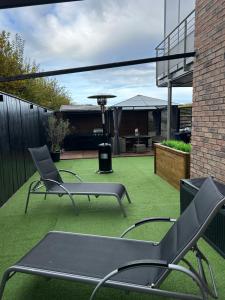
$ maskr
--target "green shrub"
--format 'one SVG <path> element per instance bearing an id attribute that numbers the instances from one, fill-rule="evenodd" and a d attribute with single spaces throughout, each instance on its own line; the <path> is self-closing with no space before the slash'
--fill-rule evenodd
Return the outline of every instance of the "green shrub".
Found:
<path id="1" fill-rule="evenodd" d="M 191 144 L 187 144 L 182 141 L 172 140 L 166 140 L 168 141 L 163 141 L 162 144 L 163 145 L 167 146 L 171 148 L 175 148 L 174 149 L 189 153 L 191 152 Z"/>

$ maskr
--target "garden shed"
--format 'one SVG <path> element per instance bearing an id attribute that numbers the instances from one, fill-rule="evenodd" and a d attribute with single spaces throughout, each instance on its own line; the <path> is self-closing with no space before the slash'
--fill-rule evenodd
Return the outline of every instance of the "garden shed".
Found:
<path id="1" fill-rule="evenodd" d="M 58 113 L 62 115 L 62 117 L 69 120 L 70 124 L 71 133 L 65 138 L 64 143 L 64 148 L 66 151 L 79 150 L 96 150 L 99 144 L 103 142 L 103 137 L 101 119 L 101 112 L 99 106 L 95 105 L 62 105 Z"/>

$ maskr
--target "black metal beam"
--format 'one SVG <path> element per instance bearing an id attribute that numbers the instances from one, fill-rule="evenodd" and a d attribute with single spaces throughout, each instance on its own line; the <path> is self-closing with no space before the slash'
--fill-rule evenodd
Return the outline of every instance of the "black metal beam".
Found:
<path id="1" fill-rule="evenodd" d="M 18 7 L 31 6 L 37 5 L 50 4 L 65 2 L 84 1 L 82 0 L 0 0 L 0 9 L 5 9 Z"/>
<path id="2" fill-rule="evenodd" d="M 57 70 L 53 71 L 48 71 L 36 73 L 24 74 L 6 77 L 0 77 L 0 82 L 7 82 L 21 80 L 31 79 L 43 77 L 62 75 L 74 73 L 78 73 L 92 71 L 107 69 L 122 67 L 150 63 L 162 61 L 166 61 L 171 60 L 184 58 L 193 57 L 195 56 L 195 52 L 188 52 L 190 53 L 185 53 L 166 56 L 158 57 L 154 57 L 150 58 L 118 62 L 105 64 L 82 67 L 66 69 Z"/>

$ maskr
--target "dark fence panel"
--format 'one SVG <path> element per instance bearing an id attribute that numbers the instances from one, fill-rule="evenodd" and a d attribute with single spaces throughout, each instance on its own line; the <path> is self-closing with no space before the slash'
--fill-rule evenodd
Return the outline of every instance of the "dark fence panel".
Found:
<path id="1" fill-rule="evenodd" d="M 7 96 L 3 100 L 6 101 L 8 110 L 8 126 L 9 132 L 8 130 L 9 137 L 11 157 L 11 163 L 10 165 L 12 169 L 13 187 L 13 191 L 16 191 L 22 184 L 25 181 L 24 176 L 25 171 L 24 168 L 23 150 L 22 139 L 21 120 L 20 101 L 11 97 Z"/>
<path id="2" fill-rule="evenodd" d="M 191 128 L 192 126 L 192 106 L 188 105 L 184 105 L 180 107 L 179 106 L 180 120 L 180 129 L 183 129 L 187 127 Z"/>
<path id="3" fill-rule="evenodd" d="M 46 144 L 45 132 L 45 128 L 42 123 L 47 120 L 47 116 L 52 112 L 34 104 L 20 99 L 4 93 L 0 93 L 3 97 L 2 99 L 0 95 L 0 206 L 2 206 L 35 171 L 30 155 L 27 149 L 30 147 L 35 147 Z"/>
<path id="4" fill-rule="evenodd" d="M 9 135 L 8 116 L 8 110 L 6 102 L 4 98 L 0 103 L 0 136 L 0 163 L 0 172 L 1 177 L 0 180 L 1 184 L 0 189 L 0 202 L 2 205 L 2 202 L 10 197 L 11 190 L 13 186 L 12 165 L 12 161 L 10 147 Z"/>
<path id="5" fill-rule="evenodd" d="M 33 141 L 33 125 L 34 127 L 33 120 L 33 109 L 30 107 L 34 107 L 29 104 L 30 103 L 22 102 L 21 103 L 21 108 L 22 132 L 23 136 L 24 152 L 24 154 L 25 176 L 26 180 L 32 175 L 35 169 L 32 160 L 28 151 L 28 148 L 34 146 Z"/>
<path id="6" fill-rule="evenodd" d="M 46 113 L 45 109 L 44 109 L 40 107 L 38 108 L 39 112 L 39 121 L 40 127 L 39 125 L 39 130 L 40 136 L 39 134 L 40 139 L 40 143 L 42 144 L 46 144 L 46 131 L 47 121 L 49 114 L 50 113 Z M 48 141 L 47 142 L 48 144 Z"/>

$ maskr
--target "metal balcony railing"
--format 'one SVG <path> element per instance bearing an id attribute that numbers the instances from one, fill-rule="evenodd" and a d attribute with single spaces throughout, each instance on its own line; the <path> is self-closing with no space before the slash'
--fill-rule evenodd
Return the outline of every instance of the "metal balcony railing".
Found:
<path id="1" fill-rule="evenodd" d="M 185 53 L 194 51 L 194 43 L 195 21 L 195 9 L 165 38 L 156 48 L 156 54 L 158 57 L 167 55 L 171 55 L 181 53 Z M 157 85 L 160 85 L 160 81 L 164 81 L 171 78 L 173 73 L 173 78 L 176 77 L 176 71 L 183 71 L 184 74 L 187 69 L 187 65 L 193 62 L 193 58 L 184 58 L 175 60 L 159 62 L 156 65 L 156 75 Z"/>

